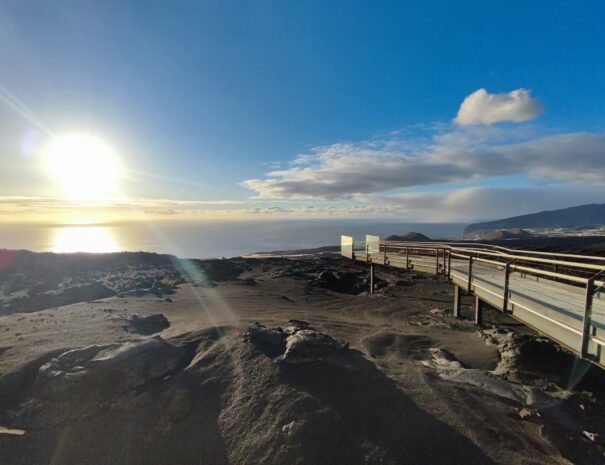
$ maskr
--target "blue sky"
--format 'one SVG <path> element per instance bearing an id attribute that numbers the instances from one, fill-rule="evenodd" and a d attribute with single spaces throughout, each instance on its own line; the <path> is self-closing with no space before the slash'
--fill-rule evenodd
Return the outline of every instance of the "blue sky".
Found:
<path id="1" fill-rule="evenodd" d="M 0 162 L 0 196 L 4 196 L 5 219 L 23 207 L 13 197 L 23 197 L 29 211 L 51 205 L 60 210 L 60 195 L 53 191 L 39 161 L 39 152 L 51 135 L 88 132 L 114 146 L 129 174 L 121 186 L 122 194 L 148 211 L 203 215 L 216 209 L 216 214 L 283 215 L 401 216 L 406 219 L 471 220 L 471 214 L 454 201 L 474 199 L 476 217 L 500 216 L 605 199 L 598 172 L 585 172 L 599 161 L 605 118 L 605 34 L 601 31 L 605 8 L 603 2 L 496 2 L 476 1 L 358 2 L 315 1 L 292 2 L 10 1 L 0 4 Z M 466 125 L 453 122 L 465 98 L 483 88 L 488 98 L 524 89 L 519 108 L 494 120 L 476 119 Z M 491 199 L 510 192 L 524 199 L 529 191 L 532 199 L 511 210 Z M 368 177 L 381 178 L 380 165 L 419 181 L 382 179 L 365 186 Z M 468 151 L 487 162 L 476 170 L 466 168 Z M 554 147 L 567 149 L 552 159 L 535 153 Z M 558 176 L 580 157 L 580 166 L 572 174 Z M 442 174 L 433 178 L 425 173 L 437 163 Z M 472 111 L 503 111 L 484 107 Z M 455 169 L 447 168 L 451 156 Z M 573 147 L 585 147 L 579 155 Z"/>

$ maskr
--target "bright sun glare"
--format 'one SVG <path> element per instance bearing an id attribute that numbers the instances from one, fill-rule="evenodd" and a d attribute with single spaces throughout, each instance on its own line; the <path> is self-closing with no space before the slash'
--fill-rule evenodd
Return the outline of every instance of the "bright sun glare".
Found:
<path id="1" fill-rule="evenodd" d="M 112 149 L 103 141 L 95 137 L 84 135 L 71 135 L 56 138 L 50 143 L 45 152 L 45 157 L 47 170 L 59 184 L 66 195 L 70 198 L 76 200 L 104 200 L 114 188 L 120 173 L 119 163 Z"/>

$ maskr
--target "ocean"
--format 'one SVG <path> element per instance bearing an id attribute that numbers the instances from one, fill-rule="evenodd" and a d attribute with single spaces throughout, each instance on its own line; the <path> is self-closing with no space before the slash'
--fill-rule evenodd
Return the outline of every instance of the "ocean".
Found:
<path id="1" fill-rule="evenodd" d="M 454 238 L 460 237 L 466 224 L 454 223 L 408 223 L 380 220 L 330 220 L 255 220 L 239 221 L 231 220 L 171 221 L 146 223 L 83 225 L 0 224 L 0 248 L 59 252 L 89 252 L 144 251 L 173 254 L 185 258 L 205 258 L 238 256 L 258 252 L 299 249 L 339 244 L 341 235 L 349 235 L 361 239 L 366 233 L 384 237 L 388 235 L 413 231 L 422 233 L 432 238 Z"/>

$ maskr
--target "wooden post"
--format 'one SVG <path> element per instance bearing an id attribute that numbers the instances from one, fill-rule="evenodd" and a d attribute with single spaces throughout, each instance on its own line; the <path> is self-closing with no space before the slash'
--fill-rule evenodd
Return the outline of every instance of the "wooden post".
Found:
<path id="1" fill-rule="evenodd" d="M 435 249 L 436 257 L 436 264 L 435 262 L 436 269 L 435 274 L 438 275 L 439 273 L 439 249 L 437 248 Z"/>
<path id="2" fill-rule="evenodd" d="M 483 316 L 483 303 L 479 297 L 475 295 L 475 324 L 480 326 L 481 324 L 482 326 Z"/>
<path id="3" fill-rule="evenodd" d="M 454 307 L 453 315 L 456 319 L 461 317 L 461 296 L 460 287 L 455 284 L 454 285 Z"/>
<path id="4" fill-rule="evenodd" d="M 504 284 L 503 297 L 503 312 L 507 312 L 508 303 L 509 297 L 509 287 L 510 267 L 510 263 L 506 263 L 505 268 Z"/>
<path id="5" fill-rule="evenodd" d="M 591 326 L 592 314 L 592 303 L 595 286 L 594 285 L 594 278 L 589 278 L 586 287 L 585 302 L 583 320 L 582 338 L 580 354 L 582 358 L 588 358 L 588 348 L 591 336 L 592 324 Z"/>
<path id="6" fill-rule="evenodd" d="M 448 278 L 451 278 L 451 250 L 448 250 L 447 255 L 448 255 L 447 266 L 447 274 Z"/>
<path id="7" fill-rule="evenodd" d="M 374 292 L 374 264 L 372 263 L 370 263 L 370 293 L 373 294 Z"/>
<path id="8" fill-rule="evenodd" d="M 366 243 L 366 261 L 368 262 L 370 261 L 369 250 L 369 244 Z"/>
<path id="9" fill-rule="evenodd" d="M 409 247 L 406 247 L 406 269 L 409 269 L 410 265 L 409 267 Z"/>
<path id="10" fill-rule="evenodd" d="M 473 257 L 469 255 L 468 277 L 467 288 L 467 293 L 469 293 L 470 295 L 471 289 L 472 273 Z"/>
<path id="11" fill-rule="evenodd" d="M 384 254 L 383 259 L 385 267 L 386 266 L 388 262 L 387 261 L 387 247 L 385 243 L 384 248 Z"/>

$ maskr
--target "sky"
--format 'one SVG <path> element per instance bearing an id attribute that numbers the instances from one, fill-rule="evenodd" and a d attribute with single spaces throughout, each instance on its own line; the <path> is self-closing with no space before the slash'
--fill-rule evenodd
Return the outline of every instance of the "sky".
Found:
<path id="1" fill-rule="evenodd" d="M 0 222 L 94 222 L 156 219 L 239 218 L 387 218 L 424 222 L 467 222 L 605 201 L 605 34 L 602 29 L 604 2 L 543 1 L 299 1 L 35 1 L 3 0 L 0 6 Z M 64 147 L 71 136 L 97 141 L 53 158 L 49 147 Z M 92 184 L 105 192 L 99 196 L 72 195 L 90 193 Z"/>

